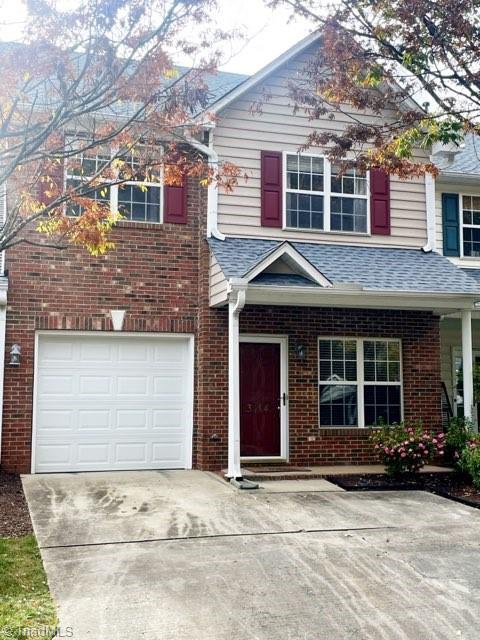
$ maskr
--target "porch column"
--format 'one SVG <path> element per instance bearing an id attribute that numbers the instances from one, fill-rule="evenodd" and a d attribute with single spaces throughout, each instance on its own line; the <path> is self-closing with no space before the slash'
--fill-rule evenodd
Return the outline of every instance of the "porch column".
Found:
<path id="1" fill-rule="evenodd" d="M 229 352 L 228 363 L 229 369 L 228 400 L 228 468 L 227 477 L 231 479 L 241 479 L 240 452 L 240 395 L 239 391 L 240 387 L 239 380 L 240 375 L 239 358 L 239 315 L 245 304 L 245 290 L 238 290 L 235 295 L 230 293 L 229 310 Z"/>
<path id="2" fill-rule="evenodd" d="M 472 420 L 473 414 L 473 361 L 472 338 L 472 326 L 471 311 L 464 310 L 461 312 L 462 324 L 462 350 L 463 372 L 463 391 L 464 413 L 465 418 Z"/>

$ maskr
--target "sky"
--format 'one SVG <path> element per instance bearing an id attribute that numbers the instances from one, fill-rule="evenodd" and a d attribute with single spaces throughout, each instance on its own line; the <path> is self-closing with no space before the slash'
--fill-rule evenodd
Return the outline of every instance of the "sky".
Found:
<path id="1" fill-rule="evenodd" d="M 239 29 L 245 34 L 245 39 L 227 46 L 225 53 L 225 61 L 221 66 L 221 70 L 249 74 L 253 74 L 304 37 L 312 30 L 312 25 L 305 21 L 297 19 L 293 22 L 288 22 L 289 16 L 289 11 L 279 9 L 272 11 L 266 8 L 262 0 L 218 0 L 219 7 L 218 20 L 224 30 Z M 0 38 L 4 40 L 12 40 L 17 37 L 22 23 L 22 13 L 20 0 L 0 0 Z M 184 60 L 177 60 L 178 64 L 185 64 Z"/>

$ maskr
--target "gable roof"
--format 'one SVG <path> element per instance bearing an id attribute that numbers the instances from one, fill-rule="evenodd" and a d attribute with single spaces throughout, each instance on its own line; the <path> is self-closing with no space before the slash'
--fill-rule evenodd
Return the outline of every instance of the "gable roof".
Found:
<path id="1" fill-rule="evenodd" d="M 266 78 L 283 64 L 297 55 L 320 39 L 321 33 L 317 31 L 308 35 L 282 54 L 269 63 L 236 87 L 236 88 L 224 95 L 215 102 L 210 105 L 209 112 L 215 114 L 223 109 L 232 102 Z"/>
<path id="2" fill-rule="evenodd" d="M 286 241 L 273 247 L 254 265 L 242 276 L 248 281 L 252 281 L 266 275 L 280 275 L 279 273 L 272 274 L 270 269 L 276 264 L 282 263 L 289 271 L 288 275 L 283 273 L 281 275 L 298 276 L 314 285 L 330 288 L 333 284 L 307 260 L 290 242 Z"/>
<path id="3" fill-rule="evenodd" d="M 454 149 L 447 151 L 440 151 L 432 155 L 432 160 L 439 170 L 441 174 L 458 174 L 462 176 L 476 176 L 480 175 L 480 136 L 470 133 L 465 135 L 464 141 L 462 145 Z"/>
<path id="4" fill-rule="evenodd" d="M 282 54 L 276 58 L 240 84 L 225 94 L 198 115 L 197 118 L 207 111 L 211 114 L 217 114 L 235 100 L 254 87 L 284 64 L 321 39 L 322 33 L 318 30 L 308 35 Z M 413 98 L 408 97 L 404 102 L 407 109 L 418 109 L 423 111 L 423 109 Z"/>
<path id="5" fill-rule="evenodd" d="M 480 298 L 480 283 L 441 255 L 433 252 L 426 253 L 418 249 L 381 248 L 297 242 L 291 242 L 293 247 L 336 287 L 374 292 L 407 292 L 445 294 L 477 294 Z M 209 244 L 226 278 L 243 278 L 273 250 L 282 245 L 282 241 L 244 238 L 228 238 L 222 241 L 211 238 Z M 297 286 L 290 277 L 282 278 L 282 282 L 286 282 L 291 286 Z M 268 285 L 275 274 L 268 274 L 263 283 Z M 255 283 L 262 284 L 262 278 Z M 309 285 L 303 281 L 302 286 Z"/>

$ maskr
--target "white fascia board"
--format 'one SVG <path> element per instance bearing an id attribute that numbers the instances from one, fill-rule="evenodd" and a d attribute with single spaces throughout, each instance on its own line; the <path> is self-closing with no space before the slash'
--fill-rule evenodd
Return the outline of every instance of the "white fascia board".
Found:
<path id="1" fill-rule="evenodd" d="M 307 36 L 260 70 L 217 101 L 196 117 L 197 120 L 202 120 L 204 113 L 217 114 L 232 102 L 263 80 L 285 63 L 303 51 L 303 50 L 311 45 L 321 37 L 320 31 L 315 31 Z"/>
<path id="2" fill-rule="evenodd" d="M 394 292 L 387 291 L 349 290 L 332 288 L 328 289 L 321 289 L 313 287 L 289 287 L 256 285 L 248 284 L 246 304 L 263 304 L 295 306 L 350 307 L 363 308 L 396 309 L 426 310 L 437 312 L 444 310 L 474 310 L 476 301 L 480 298 L 480 295 L 440 294 L 424 292 L 398 291 Z"/>
<path id="3" fill-rule="evenodd" d="M 288 242 L 285 242 L 272 251 L 259 263 L 243 276 L 249 282 L 264 271 L 272 264 L 276 261 L 286 256 L 298 269 L 301 274 L 309 278 L 314 282 L 324 288 L 330 288 L 334 285 L 298 251 Z"/>
<path id="4" fill-rule="evenodd" d="M 472 173 L 450 172 L 446 170 L 441 170 L 437 178 L 437 182 L 443 182 L 462 184 L 466 184 L 470 185 L 477 184 L 480 178 L 480 173 Z"/>

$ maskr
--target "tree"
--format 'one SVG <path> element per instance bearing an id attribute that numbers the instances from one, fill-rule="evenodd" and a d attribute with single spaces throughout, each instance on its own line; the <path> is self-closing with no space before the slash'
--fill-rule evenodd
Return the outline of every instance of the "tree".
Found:
<path id="1" fill-rule="evenodd" d="M 304 145 L 330 146 L 332 158 L 340 159 L 351 153 L 359 167 L 382 166 L 390 172 L 405 176 L 437 171 L 428 159 L 428 151 L 433 143 L 459 144 L 466 132 L 479 132 L 480 100 L 480 0 L 339 0 L 326 11 L 322 0 L 266 0 L 270 6 L 287 5 L 298 15 L 308 18 L 316 28 L 321 30 L 322 44 L 307 68 L 303 80 L 291 87 L 296 109 L 303 109 L 312 120 L 322 117 L 338 118 L 340 114 L 347 124 L 341 132 L 312 132 Z M 427 151 L 422 162 L 414 158 L 415 148 Z M 357 116 L 372 113 L 376 118 L 363 118 Z"/>
<path id="2" fill-rule="evenodd" d="M 0 44 L 2 79 L 0 86 L 0 185 L 7 185 L 8 215 L 0 234 L 0 251 L 23 242 L 61 247 L 71 244 L 83 246 L 93 254 L 103 253 L 113 246 L 108 234 L 122 215 L 108 203 L 109 188 L 127 181 L 158 182 L 161 176 L 165 184 L 177 184 L 190 175 L 205 183 L 216 179 L 228 189 L 235 180 L 235 168 L 226 166 L 222 174 L 210 167 L 199 153 L 186 153 L 184 144 L 196 131 L 192 124 L 193 115 L 207 105 L 210 98 L 205 76 L 214 73 L 218 56 L 214 44 L 230 36 L 212 28 L 211 16 L 216 4 L 211 0 L 80 0 L 62 5 L 55 0 L 23 0 L 29 14 L 21 42 Z M 194 62 L 194 69 L 180 71 L 172 63 L 172 52 L 188 55 Z M 43 234 L 31 233 L 32 227 Z M 65 172 L 71 178 L 64 182 Z"/>

